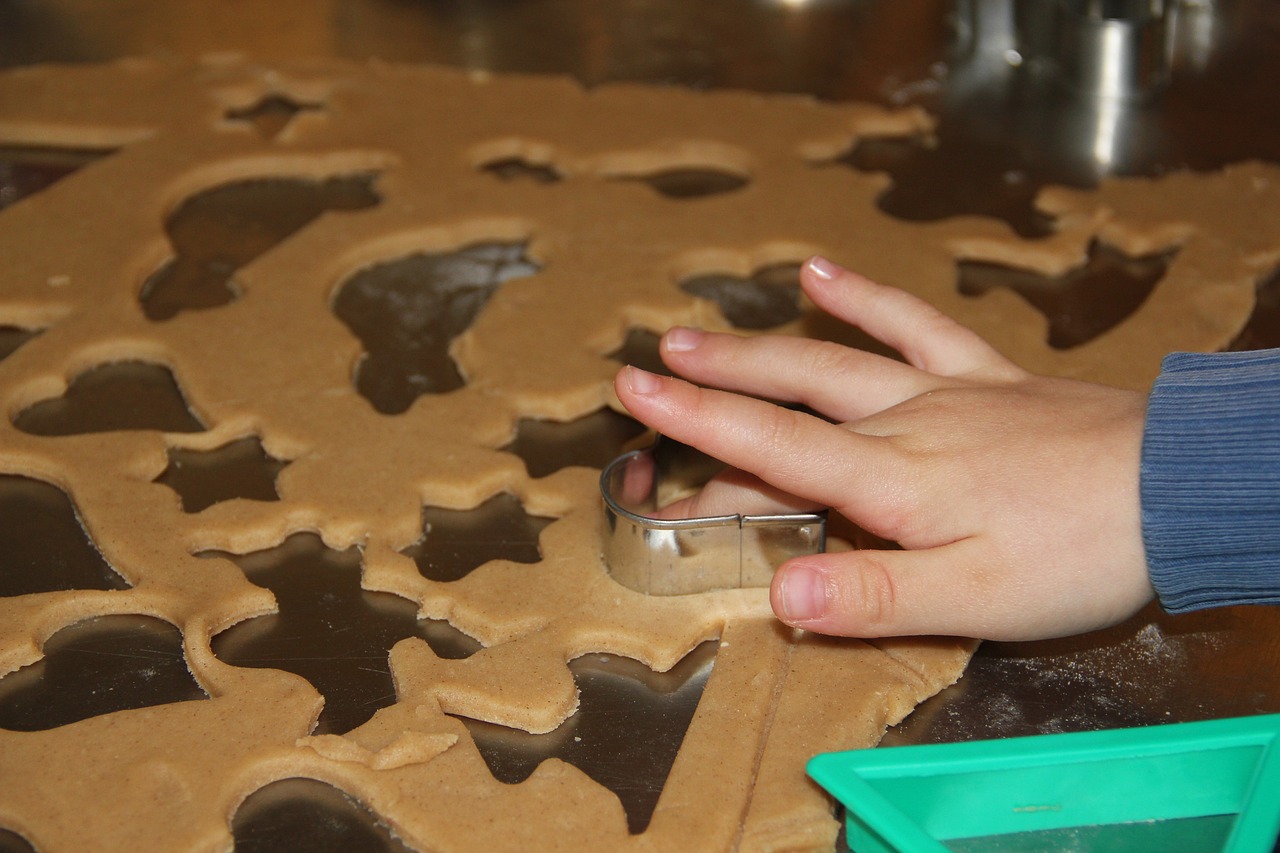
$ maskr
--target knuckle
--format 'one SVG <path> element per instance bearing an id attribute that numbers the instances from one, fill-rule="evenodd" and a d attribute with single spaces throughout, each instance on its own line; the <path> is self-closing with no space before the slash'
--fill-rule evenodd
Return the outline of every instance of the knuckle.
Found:
<path id="1" fill-rule="evenodd" d="M 920 452 L 900 447 L 895 440 L 889 439 L 882 444 L 883 460 L 869 463 L 861 473 L 866 492 L 875 494 L 874 503 L 861 508 L 856 503 L 836 506 L 837 511 L 879 538 L 901 545 L 916 541 L 927 521 L 927 515 L 924 511 L 931 479 L 919 461 Z"/>
<path id="2" fill-rule="evenodd" d="M 822 340 L 813 342 L 807 355 L 809 373 L 814 376 L 823 378 L 842 375 L 848 373 L 850 369 L 850 350 L 844 346 L 831 341 Z"/>
<path id="3" fill-rule="evenodd" d="M 888 567 L 880 557 L 870 553 L 863 553 L 850 572 L 843 573 L 837 591 L 838 605 L 848 620 L 868 635 L 878 635 L 891 632 L 897 622 L 898 599 L 895 581 Z"/>
<path id="4" fill-rule="evenodd" d="M 911 538 L 915 524 L 915 514 L 908 508 L 895 501 L 885 501 L 877 509 L 876 528 L 873 532 L 882 537 L 893 542 L 898 543 Z"/>
<path id="5" fill-rule="evenodd" d="M 924 304 L 920 308 L 915 320 L 916 332 L 922 340 L 932 340 L 952 333 L 956 328 L 955 321 L 932 305 Z"/>
<path id="6" fill-rule="evenodd" d="M 695 384 L 680 387 L 686 395 L 686 407 L 689 414 L 689 420 L 693 423 L 715 423 L 718 419 L 718 410 L 716 397 L 705 388 Z"/>
<path id="7" fill-rule="evenodd" d="M 780 453 L 793 448 L 798 438 L 798 417 L 795 412 L 778 407 L 772 407 L 762 416 L 757 425 L 762 448 L 766 448 L 765 452 Z"/>

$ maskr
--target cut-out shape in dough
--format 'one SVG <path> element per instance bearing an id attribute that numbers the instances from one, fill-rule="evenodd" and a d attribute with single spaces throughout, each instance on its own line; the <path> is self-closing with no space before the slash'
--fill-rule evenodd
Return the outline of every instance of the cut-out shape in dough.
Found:
<path id="1" fill-rule="evenodd" d="M 21 731 L 41 731 L 117 711 L 209 698 L 190 674 L 184 655 L 181 632 L 173 625 L 150 616 L 114 615 L 88 619 L 57 631 L 44 645 L 44 658 L 0 678 L 0 728 Z"/>
<path id="2" fill-rule="evenodd" d="M 246 108 L 229 110 L 226 114 L 227 120 L 248 122 L 265 139 L 275 139 L 300 112 L 320 110 L 321 106 L 317 104 L 298 102 L 280 94 L 271 94 L 264 97 L 256 103 Z"/>
<path id="3" fill-rule="evenodd" d="M 1095 241 L 1090 247 L 1088 262 L 1058 277 L 1048 278 L 1040 274 L 1001 265 L 969 261 L 959 263 L 959 291 L 966 296 L 978 296 L 995 287 L 1006 287 L 1018 293 L 1049 320 L 1048 344 L 1056 349 L 1068 349 L 1088 342 L 1121 323 L 1139 307 L 1163 277 L 1175 252 L 1134 258 Z"/>
<path id="4" fill-rule="evenodd" d="M 451 252 L 417 254 L 364 269 L 343 283 L 334 300 L 333 311 L 361 340 L 366 350 L 356 371 L 356 389 L 383 414 L 403 413 L 419 395 L 456 390 L 464 385 L 464 379 L 449 354 L 450 343 L 470 325 L 497 288 L 512 279 L 534 274 L 540 268 L 526 257 L 524 243 L 483 242 Z"/>
<path id="5" fill-rule="evenodd" d="M 648 825 L 661 791 L 714 664 L 718 641 L 704 641 L 667 673 L 655 673 L 638 661 L 612 655 L 586 655 L 569 663 L 580 693 L 580 708 L 554 732 L 536 735 L 490 723 L 462 718 L 490 770 L 499 781 L 515 784 L 526 779 L 544 759 L 555 757 L 575 766 L 619 797 L 626 813 L 631 834 L 642 833 Z"/>
<path id="6" fill-rule="evenodd" d="M 1259 283 L 1255 308 L 1248 322 L 1228 348 L 1229 350 L 1238 351 L 1280 347 L 1280 267 Z"/>
<path id="7" fill-rule="evenodd" d="M 355 547 L 340 552 L 327 548 L 317 534 L 297 533 L 275 548 L 241 555 L 205 551 L 201 556 L 222 556 L 237 563 L 251 582 L 272 590 L 279 612 L 246 620 L 214 636 L 211 649 L 224 662 L 238 666 L 287 670 L 307 679 L 326 699 L 314 734 L 342 734 L 366 722 L 380 708 L 393 704 L 396 697 L 388 660 L 388 650 L 403 638 L 423 638 L 440 658 L 462 658 L 478 650 L 479 644 L 440 620 L 420 620 L 415 603 L 389 593 L 361 589 L 361 553 Z"/>
<path id="8" fill-rule="evenodd" d="M 40 332 L 9 326 L 0 326 L 0 361 L 13 353 L 24 344 L 36 336 Z"/>
<path id="9" fill-rule="evenodd" d="M 673 375 L 660 358 L 660 336 L 651 331 L 641 328 L 630 328 L 623 344 L 620 348 L 609 354 L 609 357 L 622 364 L 635 366 L 645 370 L 663 375 Z"/>
<path id="10" fill-rule="evenodd" d="M 18 475 L 0 475 L 0 598 L 43 592 L 80 589 L 115 590 L 128 588 L 128 584 L 105 560 L 87 535 L 68 496 L 60 489 L 48 483 Z"/>
<path id="11" fill-rule="evenodd" d="M 694 199 L 724 194 L 739 190 L 748 185 L 749 180 L 741 175 L 711 167 L 685 167 L 669 169 L 642 176 L 628 176 L 628 180 L 636 180 L 644 182 L 665 197 L 680 200 Z"/>
<path id="12" fill-rule="evenodd" d="M 15 832 L 0 828 L 0 853 L 37 853 L 33 845 L 20 835 Z"/>
<path id="13" fill-rule="evenodd" d="M 216 503 L 237 498 L 260 501 L 275 501 L 280 499 L 275 487 L 276 476 L 289 463 L 269 457 L 257 436 L 250 436 L 211 451 L 200 451 L 172 448 L 168 451 L 169 465 L 156 481 L 174 490 L 181 498 L 184 512 L 196 513 Z"/>
<path id="14" fill-rule="evenodd" d="M 235 814 L 232 824 L 235 853 L 275 853 L 280 850 L 305 850 L 314 853 L 346 853 L 351 850 L 366 853 L 409 853 L 409 849 L 364 805 L 333 786 L 313 779 L 291 778 L 271 783 L 246 798 Z"/>
<path id="15" fill-rule="evenodd" d="M 771 329 L 796 319 L 801 315 L 799 277 L 799 264 L 781 263 L 759 268 L 748 278 L 726 274 L 712 273 L 689 277 L 680 282 L 681 289 L 690 295 L 716 302 L 726 319 L 736 328 L 755 330 Z"/>
<path id="16" fill-rule="evenodd" d="M 983 144 L 959 134 L 948 134 L 946 127 L 939 127 L 939 136 L 946 135 L 945 143 L 923 137 L 863 139 L 837 162 L 864 172 L 887 172 L 894 181 L 876 203 L 888 215 L 910 222 L 929 222 L 967 215 L 1000 218 L 1025 238 L 1043 237 L 1053 232 L 1054 220 L 1034 207 L 1034 198 L 1047 180 L 1033 164 L 1026 161 L 1025 153 L 1011 146 L 999 146 L 987 139 Z M 1070 182 L 1057 175 L 1055 182 L 1083 185 L 1087 182 Z"/>
<path id="17" fill-rule="evenodd" d="M 94 161 L 113 152 L 105 150 L 0 146 L 0 211 L 21 199 L 39 192 Z"/>
<path id="18" fill-rule="evenodd" d="M 515 181 L 524 180 L 539 184 L 549 184 L 558 182 L 562 180 L 561 174 L 553 167 L 549 165 L 533 162 L 520 157 L 508 157 L 487 163 L 482 166 L 482 170 L 505 181 Z"/>
<path id="19" fill-rule="evenodd" d="M 422 576 L 434 581 L 451 582 L 459 580 L 484 563 L 497 559 L 529 564 L 538 562 L 541 558 L 538 536 L 553 519 L 529 515 L 515 496 L 506 493 L 497 495 L 474 509 L 458 511 L 427 506 L 424 510 L 424 537 L 401 553 L 414 559 Z"/>
<path id="20" fill-rule="evenodd" d="M 608 409 L 603 409 L 569 422 L 558 422 L 534 419 L 519 420 L 515 439 L 502 449 L 515 454 L 523 460 L 530 476 L 536 478 L 545 477 L 565 467 L 576 466 L 603 468 L 624 450 L 628 443 L 644 433 L 645 427 L 634 419 Z"/>
<path id="21" fill-rule="evenodd" d="M 164 225 L 175 255 L 145 282 L 138 297 L 147 318 L 157 321 L 169 319 L 183 311 L 212 308 L 232 302 L 239 294 L 232 275 L 239 269 L 312 222 L 326 211 L 357 211 L 375 206 L 381 200 L 372 187 L 376 176 L 359 174 L 335 177 L 322 181 L 298 178 L 257 179 L 215 186 L 186 199 L 169 217 Z"/>
<path id="22" fill-rule="evenodd" d="M 38 402 L 21 411 L 14 419 L 14 424 L 20 431 L 43 436 L 61 436 L 125 430 L 153 430 L 172 433 L 202 432 L 206 428 L 191 411 L 171 371 L 164 366 L 138 361 L 123 361 L 96 366 L 78 375 L 72 380 L 63 396 Z"/>

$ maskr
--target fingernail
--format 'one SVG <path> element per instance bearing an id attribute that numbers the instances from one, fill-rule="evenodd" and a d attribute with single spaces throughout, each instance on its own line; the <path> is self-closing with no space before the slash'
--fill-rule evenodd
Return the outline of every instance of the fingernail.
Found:
<path id="1" fill-rule="evenodd" d="M 627 366 L 625 381 L 627 388 L 632 392 L 638 395 L 648 395 L 657 391 L 660 386 L 660 381 L 657 375 L 633 366 Z"/>
<path id="2" fill-rule="evenodd" d="M 810 567 L 801 564 L 790 567 L 784 575 L 781 584 L 781 603 L 785 620 L 790 623 L 811 621 L 822 616 L 826 609 L 826 587 L 822 573 Z"/>
<path id="3" fill-rule="evenodd" d="M 823 256 L 814 256 L 808 261 L 808 265 L 812 272 L 818 277 L 824 280 L 832 280 L 844 272 L 843 268 Z"/>
<path id="4" fill-rule="evenodd" d="M 704 335 L 700 330 L 683 327 L 674 327 L 667 331 L 664 337 L 664 342 L 667 350 L 671 352 L 685 352 L 693 350 L 702 342 Z"/>

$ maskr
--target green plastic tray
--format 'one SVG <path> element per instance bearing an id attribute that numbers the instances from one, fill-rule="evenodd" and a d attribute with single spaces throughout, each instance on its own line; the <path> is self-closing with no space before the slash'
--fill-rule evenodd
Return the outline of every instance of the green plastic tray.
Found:
<path id="1" fill-rule="evenodd" d="M 1212 848 L 1232 853 L 1272 851 L 1280 827 L 1280 714 L 1145 727 L 947 744 L 897 747 L 821 754 L 809 761 L 809 774 L 845 806 L 849 846 L 857 853 L 921 853 L 963 849 L 1033 849 L 1037 844 L 1015 845 L 1016 839 L 1060 838 L 1063 831 L 1097 827 L 1116 832 L 1145 824 L 1178 831 L 1216 822 L 1222 839 Z M 966 846 L 965 839 L 984 841 Z"/>

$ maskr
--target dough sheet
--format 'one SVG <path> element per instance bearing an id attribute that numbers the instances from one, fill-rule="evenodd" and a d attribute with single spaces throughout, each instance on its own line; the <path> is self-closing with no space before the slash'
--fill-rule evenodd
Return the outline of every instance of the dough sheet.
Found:
<path id="1" fill-rule="evenodd" d="M 1280 261 L 1280 171 L 1249 163 L 1219 173 L 1108 181 L 1096 191 L 1046 190 L 1040 202 L 1060 223 L 1051 238 L 1024 241 L 1001 222 L 972 216 L 925 224 L 892 219 L 875 206 L 889 179 L 833 163 L 863 138 L 927 133 L 926 114 L 790 97 L 617 85 L 587 91 L 565 79 L 474 75 L 439 68 L 325 63 L 266 66 L 218 56 L 191 65 L 132 60 L 104 66 L 25 68 L 0 75 L 0 144 L 102 149 L 109 154 L 0 213 L 0 325 L 37 333 L 0 361 L 0 472 L 48 482 L 68 495 L 87 534 L 127 589 L 52 591 L 0 598 L 0 674 L 36 663 L 51 635 L 84 619 L 111 614 L 151 615 L 179 628 L 189 670 L 210 698 L 101 715 L 45 731 L 0 731 L 0 824 L 43 850 L 229 850 L 232 817 L 244 799 L 274 780 L 300 776 L 326 781 L 361 802 L 413 849 L 779 850 L 832 848 L 837 829 L 829 799 L 804 776 L 804 762 L 818 751 L 870 746 L 920 702 L 959 678 L 975 644 L 965 639 L 835 640 L 793 633 L 772 619 L 763 589 L 651 598 L 612 582 L 601 562 L 598 470 L 577 465 L 533 478 L 509 446 L 522 419 L 568 422 L 618 405 L 610 386 L 626 336 L 680 324 L 732 329 L 717 303 L 688 295 L 679 283 L 701 275 L 749 276 L 820 252 L 875 279 L 923 295 L 1029 369 L 1145 388 L 1167 350 L 1221 348 L 1249 319 L 1257 281 Z M 364 588 L 396 594 L 484 646 L 466 659 L 443 659 L 417 638 L 389 649 L 395 700 L 348 733 L 312 734 L 324 697 L 299 675 L 228 665 L 212 652 L 216 634 L 277 609 L 275 598 L 229 558 L 271 548 L 306 530 L 334 549 L 360 548 Z M 556 730 L 579 706 L 569 662 L 588 653 L 627 656 L 664 672 L 706 640 L 719 641 L 713 670 L 646 831 L 632 835 L 618 798 L 572 765 L 552 758 L 517 785 L 494 779 L 459 716 L 540 733 Z M 448 350 L 464 383 L 444 393 L 422 393 L 399 414 L 382 413 L 355 388 L 365 346 L 332 308 L 345 283 L 372 265 L 494 242 L 520 245 L 537 270 L 502 282 Z M 218 186 L 259 179 L 321 180 L 368 175 L 377 204 L 324 213 L 235 271 L 230 301 L 151 320 L 140 305 L 144 284 L 174 253 L 163 224 L 186 200 Z M 1132 254 L 1175 253 L 1165 276 L 1131 318 L 1093 340 L 1064 351 L 1047 346 L 1045 318 L 1007 289 L 968 298 L 955 287 L 959 261 L 995 261 L 1053 275 L 1082 264 L 1094 240 Z M 52 436 L 20 430 L 22 412 L 57 397 L 96 367 L 133 360 L 169 369 L 201 430 L 121 430 Z M 502 493 L 514 496 L 529 514 L 547 519 L 535 564 L 495 559 L 453 582 L 430 581 L 404 552 L 423 537 L 423 507 L 469 510 Z M 209 451 L 252 436 L 281 463 L 276 501 L 229 499 L 190 514 L 161 478 L 172 450 Z M 656 190 L 651 178 L 680 170 L 730 175 L 733 188 L 682 199 Z M 772 332 L 843 337 L 806 304 Z M 273 97 L 301 108 L 272 133 L 244 117 Z"/>

